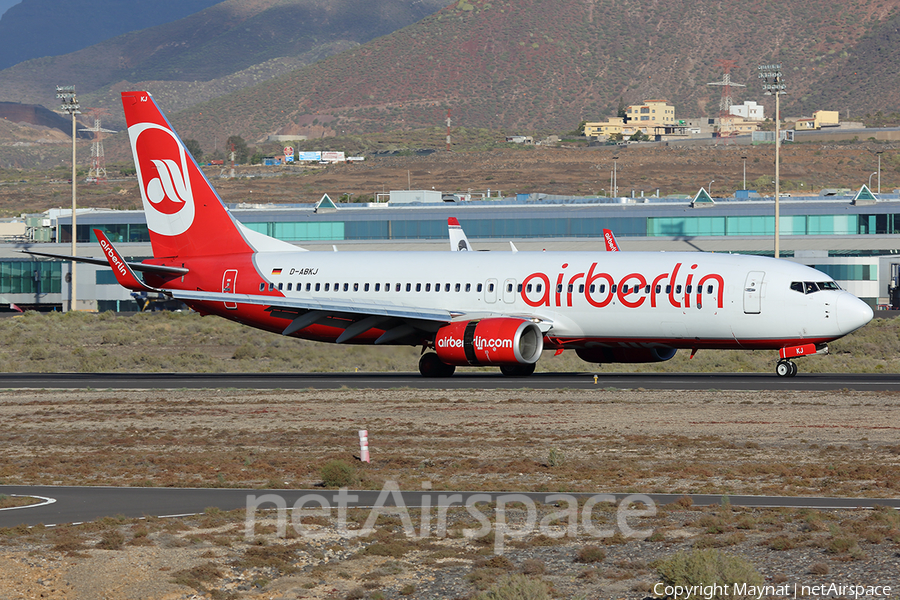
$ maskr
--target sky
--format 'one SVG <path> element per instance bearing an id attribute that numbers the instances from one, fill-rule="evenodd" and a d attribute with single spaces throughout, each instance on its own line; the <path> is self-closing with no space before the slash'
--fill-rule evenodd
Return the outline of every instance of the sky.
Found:
<path id="1" fill-rule="evenodd" d="M 19 3 L 22 0 L 0 0 L 0 16 L 5 13 L 7 9 L 14 5 Z"/>

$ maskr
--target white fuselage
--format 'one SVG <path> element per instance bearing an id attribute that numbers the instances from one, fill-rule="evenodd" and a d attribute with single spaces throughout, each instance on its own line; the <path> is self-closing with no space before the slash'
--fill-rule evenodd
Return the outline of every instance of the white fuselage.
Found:
<path id="1" fill-rule="evenodd" d="M 828 341 L 842 336 L 870 321 L 872 312 L 865 303 L 834 285 L 832 278 L 814 269 L 786 261 L 743 255 L 694 253 L 595 252 L 263 252 L 255 255 L 256 269 L 287 298 L 348 301 L 447 310 L 463 319 L 491 315 L 527 316 L 550 324 L 546 335 L 578 347 L 595 343 L 662 343 L 678 347 L 781 347 L 795 343 Z M 827 283 L 826 288 L 809 294 L 792 288 L 798 282 Z"/>

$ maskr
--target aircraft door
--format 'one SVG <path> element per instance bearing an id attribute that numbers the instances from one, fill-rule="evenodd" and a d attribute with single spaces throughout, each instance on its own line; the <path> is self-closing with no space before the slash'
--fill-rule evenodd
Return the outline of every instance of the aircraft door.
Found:
<path id="1" fill-rule="evenodd" d="M 497 295 L 498 279 L 488 279 L 485 283 L 485 301 L 488 303 L 495 303 L 497 300 Z"/>
<path id="2" fill-rule="evenodd" d="M 229 269 L 224 272 L 222 286 L 222 293 L 235 293 L 236 289 L 236 285 L 237 269 Z M 237 303 L 225 302 L 224 304 L 226 309 L 233 310 L 237 308 Z"/>
<path id="3" fill-rule="evenodd" d="M 748 273 L 744 288 L 743 303 L 745 314 L 759 314 L 761 311 L 761 301 L 762 287 L 764 276 L 764 272 L 757 271 L 753 271 Z"/>
<path id="4" fill-rule="evenodd" d="M 508 304 L 514 303 L 517 293 L 516 280 L 512 279 L 506 279 L 503 286 L 503 301 Z"/>

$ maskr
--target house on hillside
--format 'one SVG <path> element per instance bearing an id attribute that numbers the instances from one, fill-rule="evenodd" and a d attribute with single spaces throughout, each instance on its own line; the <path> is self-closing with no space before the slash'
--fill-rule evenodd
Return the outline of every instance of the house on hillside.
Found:
<path id="1" fill-rule="evenodd" d="M 637 105 L 630 105 L 626 108 L 624 117 L 610 117 L 604 122 L 586 122 L 584 128 L 584 135 L 589 138 L 608 139 L 615 135 L 621 134 L 623 138 L 627 139 L 639 131 L 648 136 L 654 135 L 655 128 L 676 126 L 675 113 L 674 107 L 665 100 L 653 99 Z"/>

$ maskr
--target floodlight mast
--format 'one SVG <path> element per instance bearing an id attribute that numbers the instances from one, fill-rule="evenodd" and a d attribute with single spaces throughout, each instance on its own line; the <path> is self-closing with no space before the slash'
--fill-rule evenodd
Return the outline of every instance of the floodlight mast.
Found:
<path id="1" fill-rule="evenodd" d="M 76 136 L 76 116 L 81 113 L 73 84 L 68 86 L 56 86 L 57 98 L 62 100 L 61 110 L 71 116 L 72 122 L 72 174 L 71 178 L 72 190 L 72 214 L 71 237 L 71 253 L 73 257 L 77 256 L 76 239 Z M 77 295 L 76 278 L 76 262 L 72 261 L 70 269 L 70 282 L 71 288 L 69 310 L 76 310 Z"/>
<path id="2" fill-rule="evenodd" d="M 783 82 L 782 65 L 778 64 L 758 66 L 758 77 L 763 80 L 764 95 L 775 95 L 775 213 L 774 236 L 774 258 L 780 258 L 779 236 L 780 230 L 780 105 L 779 101 L 780 95 L 785 94 L 785 86 Z"/>

